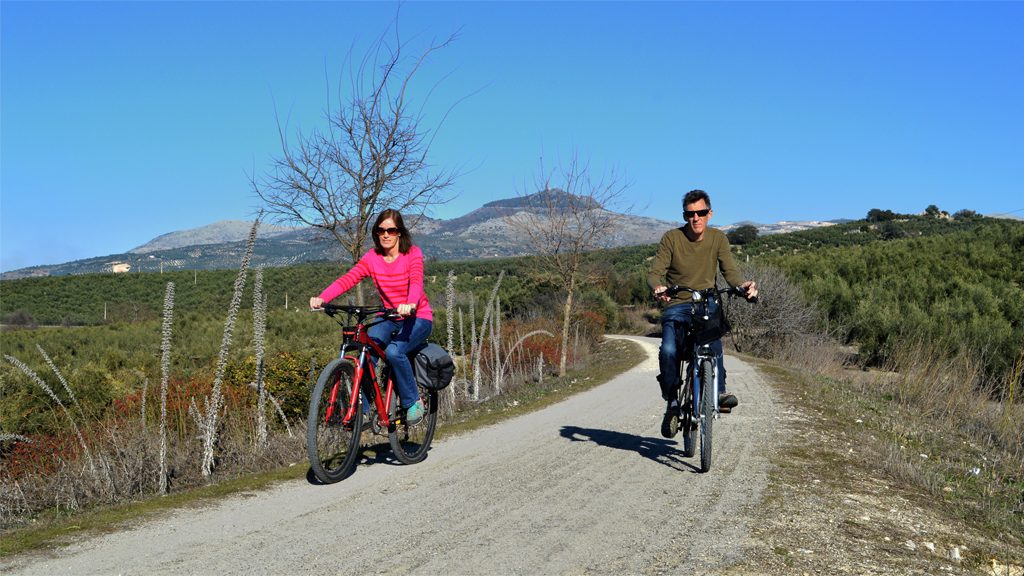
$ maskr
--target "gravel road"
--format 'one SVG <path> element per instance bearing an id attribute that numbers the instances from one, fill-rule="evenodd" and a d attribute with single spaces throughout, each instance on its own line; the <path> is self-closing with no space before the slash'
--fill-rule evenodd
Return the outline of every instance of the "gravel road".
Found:
<path id="1" fill-rule="evenodd" d="M 752 544 L 746 521 L 766 485 L 767 451 L 776 443 L 773 394 L 753 368 L 733 357 L 726 357 L 730 389 L 738 395 L 742 405 L 715 425 L 715 461 L 708 474 L 697 474 L 698 458 L 683 459 L 680 439 L 666 440 L 659 433 L 663 404 L 657 391 L 657 339 L 632 337 L 648 351 L 648 360 L 610 382 L 545 409 L 466 434 L 437 442 L 424 462 L 409 467 L 380 461 L 360 463 L 354 474 L 341 483 L 322 487 L 295 480 L 262 492 L 241 494 L 202 509 L 183 509 L 125 531 L 98 537 L 50 552 L 3 559 L 0 572 L 15 574 L 470 574 L 611 574 L 716 573 L 740 561 Z"/>

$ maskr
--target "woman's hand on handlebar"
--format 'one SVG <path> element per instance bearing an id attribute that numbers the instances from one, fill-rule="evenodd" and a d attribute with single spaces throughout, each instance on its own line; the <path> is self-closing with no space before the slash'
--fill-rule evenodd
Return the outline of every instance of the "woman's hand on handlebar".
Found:
<path id="1" fill-rule="evenodd" d="M 416 305 L 411 303 L 407 303 L 403 304 L 399 304 L 396 309 L 397 313 L 404 317 L 410 316 L 414 313 L 416 309 Z"/>
<path id="2" fill-rule="evenodd" d="M 309 302 L 310 310 L 317 310 L 322 308 L 324 301 L 319 297 L 311 297 Z"/>

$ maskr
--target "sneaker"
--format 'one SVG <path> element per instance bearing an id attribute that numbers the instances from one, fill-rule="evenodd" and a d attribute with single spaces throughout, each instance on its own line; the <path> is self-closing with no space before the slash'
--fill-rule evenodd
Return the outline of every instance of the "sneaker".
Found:
<path id="1" fill-rule="evenodd" d="M 422 401 L 418 401 L 406 410 L 405 421 L 405 425 L 415 425 L 421 422 L 425 413 L 425 408 Z"/>
<path id="2" fill-rule="evenodd" d="M 672 438 L 677 434 L 679 427 L 679 411 L 677 402 L 674 400 L 669 401 L 664 415 L 661 427 L 661 433 L 664 438 Z"/>
<path id="3" fill-rule="evenodd" d="M 738 400 L 735 395 L 728 393 L 722 393 L 719 397 L 719 411 L 722 413 L 730 413 L 732 409 L 738 405 Z"/>

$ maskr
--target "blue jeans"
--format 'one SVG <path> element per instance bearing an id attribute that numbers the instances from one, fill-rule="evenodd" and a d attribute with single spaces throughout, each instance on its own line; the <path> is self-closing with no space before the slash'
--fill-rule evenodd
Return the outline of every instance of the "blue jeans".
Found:
<path id="1" fill-rule="evenodd" d="M 693 311 L 694 305 L 690 303 L 672 305 L 664 310 L 661 317 L 663 332 L 659 354 L 660 374 L 658 378 L 661 388 L 663 399 L 668 400 L 675 398 L 677 387 L 680 381 L 679 367 L 681 360 L 688 359 L 691 353 L 691 344 L 683 340 L 688 328 L 693 321 Z M 724 365 L 723 347 L 720 339 L 711 342 L 710 346 L 717 360 L 720 377 L 719 382 L 719 394 L 725 393 L 726 371 Z M 717 302 L 712 307 L 718 306 Z"/>
<path id="2" fill-rule="evenodd" d="M 391 371 L 402 407 L 407 409 L 420 399 L 411 363 L 408 354 L 426 342 L 432 331 L 432 321 L 414 317 L 399 321 L 384 321 L 369 328 L 368 335 L 384 348 L 387 363 Z"/>

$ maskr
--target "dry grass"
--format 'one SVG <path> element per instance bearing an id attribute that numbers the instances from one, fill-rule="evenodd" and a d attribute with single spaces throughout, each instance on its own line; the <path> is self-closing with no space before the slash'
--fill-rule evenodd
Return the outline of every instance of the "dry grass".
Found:
<path id="1" fill-rule="evenodd" d="M 970 443 L 971 434 L 908 412 L 883 389 L 898 380 L 896 375 L 881 372 L 845 371 L 829 378 L 779 362 L 751 359 L 770 380 L 784 401 L 777 421 L 788 441 L 772 459 L 776 466 L 763 502 L 753 511 L 752 530 L 762 546 L 757 546 L 743 566 L 762 574 L 841 573 L 868 574 L 973 574 L 988 568 L 993 560 L 1004 566 L 1024 564 L 1024 530 L 1020 512 L 1021 500 L 1020 467 L 1010 465 L 1003 452 L 991 445 L 985 448 Z M 965 461 L 991 462 L 988 472 L 976 475 L 963 468 Z M 1016 482 L 1016 494 L 1003 488 Z"/>
<path id="2" fill-rule="evenodd" d="M 890 479 L 925 497 L 956 522 L 979 531 L 983 538 L 1003 545 L 992 545 L 987 554 L 1020 562 L 1024 559 L 1024 407 L 1013 394 L 1019 373 L 1006 374 L 1009 387 L 984 381 L 978 364 L 963 356 L 950 358 L 925 345 L 912 344 L 898 351 L 887 371 L 868 371 L 845 368 L 836 360 L 843 356 L 817 347 L 796 347 L 783 355 L 777 366 L 785 366 L 789 381 L 799 381 L 795 402 L 820 406 L 829 427 L 853 428 L 846 433 L 859 436 L 866 465 L 880 465 Z M 1008 388 L 1012 393 L 1003 399 L 992 398 L 991 390 Z"/>

